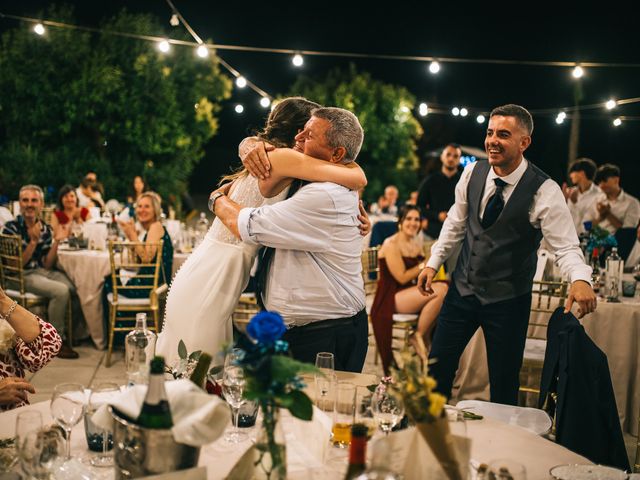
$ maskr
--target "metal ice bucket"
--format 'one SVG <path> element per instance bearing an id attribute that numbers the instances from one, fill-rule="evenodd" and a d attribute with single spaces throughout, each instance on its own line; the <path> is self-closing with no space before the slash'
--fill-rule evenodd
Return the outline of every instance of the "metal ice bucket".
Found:
<path id="1" fill-rule="evenodd" d="M 115 476 L 116 480 L 126 480 L 191 468 L 197 466 L 200 449 L 175 442 L 169 429 L 147 429 L 133 423 L 116 409 L 109 405 L 109 410 L 114 420 L 114 430 L 113 434 L 114 450 Z"/>

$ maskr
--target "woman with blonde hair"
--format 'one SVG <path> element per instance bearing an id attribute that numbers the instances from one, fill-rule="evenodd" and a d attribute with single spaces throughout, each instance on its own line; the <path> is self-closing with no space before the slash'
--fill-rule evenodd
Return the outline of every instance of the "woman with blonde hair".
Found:
<path id="1" fill-rule="evenodd" d="M 259 247 L 246 244 L 236 238 L 219 220 L 215 219 L 205 239 L 183 265 L 172 283 L 166 305 L 165 322 L 157 344 L 157 352 L 165 357 L 170 366 L 177 358 L 177 347 L 180 340 L 184 341 L 188 351 L 202 350 L 211 353 L 219 352 L 223 344 L 232 341 L 232 328 L 231 317 L 241 293 L 247 285 L 250 271 Z M 366 178 L 361 168 L 356 165 L 347 166 L 334 164 L 307 156 L 293 149 L 295 142 L 294 137 L 304 126 L 319 105 L 299 97 L 285 99 L 276 105 L 269 116 L 264 130 L 258 134 L 258 141 L 264 141 L 278 148 L 268 153 L 271 164 L 270 178 L 257 180 L 244 169 L 226 178 L 234 180 L 229 197 L 245 206 L 255 207 L 276 202 L 285 198 L 289 186 L 295 178 L 310 181 L 328 181 L 340 184 L 353 190 L 366 185 Z"/>

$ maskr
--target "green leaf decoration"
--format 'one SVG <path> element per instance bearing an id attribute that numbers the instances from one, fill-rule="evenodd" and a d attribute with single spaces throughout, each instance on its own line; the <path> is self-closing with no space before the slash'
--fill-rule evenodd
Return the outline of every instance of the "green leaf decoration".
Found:
<path id="1" fill-rule="evenodd" d="M 288 383 L 290 379 L 304 373 L 317 373 L 321 372 L 314 365 L 297 361 L 290 357 L 282 355 L 275 355 L 272 359 L 271 369 L 272 373 L 272 380 L 277 382 Z"/>
<path id="2" fill-rule="evenodd" d="M 193 352 L 188 356 L 189 360 L 193 360 L 197 361 L 201 355 L 202 353 L 201 349 Z"/>
<path id="3" fill-rule="evenodd" d="M 178 346 L 178 354 L 180 359 L 186 360 L 188 356 L 188 354 L 186 346 L 182 340 L 180 340 Z"/>
<path id="4" fill-rule="evenodd" d="M 210 376 L 214 376 L 218 374 L 223 371 L 224 367 L 223 365 L 216 365 L 209 370 L 209 374 Z"/>
<path id="5" fill-rule="evenodd" d="M 287 396 L 291 402 L 287 408 L 293 416 L 302 420 L 309 421 L 312 419 L 313 411 L 313 405 L 311 399 L 303 392 L 299 390 L 292 390 Z"/>

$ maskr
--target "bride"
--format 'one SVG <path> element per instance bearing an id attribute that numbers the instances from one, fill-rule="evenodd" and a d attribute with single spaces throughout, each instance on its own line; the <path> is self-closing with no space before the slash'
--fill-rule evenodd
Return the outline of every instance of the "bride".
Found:
<path id="1" fill-rule="evenodd" d="M 216 354 L 224 344 L 232 341 L 232 328 L 231 317 L 241 293 L 247 285 L 250 271 L 259 247 L 245 244 L 237 238 L 216 218 L 204 240 L 182 266 L 174 278 L 167 298 L 164 325 L 158 339 L 156 350 L 158 355 L 164 356 L 167 365 L 173 365 L 178 359 L 178 345 L 181 339 L 189 352 L 200 350 Z M 244 206 L 255 207 L 280 201 L 286 197 L 289 185 L 295 178 L 310 181 L 327 181 L 340 184 L 350 189 L 358 189 L 366 186 L 366 176 L 358 165 L 346 166 L 312 158 L 292 149 L 295 136 L 309 119 L 312 111 L 320 105 L 300 97 L 292 97 L 284 100 L 276 105 L 270 114 L 264 129 L 257 137 L 279 148 L 268 153 L 271 166 L 271 175 L 266 179 L 257 179 L 244 170 L 226 178 L 233 179 L 230 195 L 231 199 Z"/>

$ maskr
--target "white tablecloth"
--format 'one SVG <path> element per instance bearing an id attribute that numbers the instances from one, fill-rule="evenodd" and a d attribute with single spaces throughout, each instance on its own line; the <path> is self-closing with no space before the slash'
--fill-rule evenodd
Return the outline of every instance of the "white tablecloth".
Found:
<path id="1" fill-rule="evenodd" d="M 620 420 L 623 431 L 634 435 L 638 435 L 638 417 L 640 410 L 640 344 L 640 299 L 636 294 L 636 298 L 622 298 L 622 303 L 607 303 L 600 299 L 596 311 L 584 317 L 581 322 L 589 336 L 607 356 L 614 391 Z M 456 386 L 452 398 L 453 403 L 463 399 L 474 399 L 489 400 L 489 387 L 485 343 L 482 331 L 478 330 L 463 354 L 454 384 Z M 550 315 L 540 313 L 536 315 Z"/>
<path id="2" fill-rule="evenodd" d="M 91 337 L 97 348 L 101 349 L 106 347 L 106 339 L 103 330 L 103 317 L 102 292 L 105 277 L 110 273 L 109 255 L 107 251 L 84 250 L 60 250 L 58 252 L 58 265 L 69 277 L 76 287 L 81 306 L 88 328 Z M 173 259 L 172 276 L 190 255 L 176 252 Z"/>

